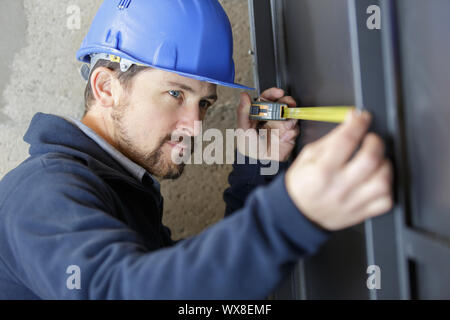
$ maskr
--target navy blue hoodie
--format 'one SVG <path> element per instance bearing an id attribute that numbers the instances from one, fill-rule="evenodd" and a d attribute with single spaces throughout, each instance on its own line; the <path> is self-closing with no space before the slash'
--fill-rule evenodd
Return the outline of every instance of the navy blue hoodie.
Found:
<path id="1" fill-rule="evenodd" d="M 259 174 L 258 165 L 235 165 L 229 179 L 230 185 L 224 195 L 227 206 L 225 218 L 198 235 L 176 242 L 171 239 L 169 229 L 162 224 L 163 200 L 158 188 L 147 173 L 140 182 L 75 125 L 60 117 L 39 113 L 34 116 L 24 139 L 30 146 L 30 157 L 5 176 L 0 183 L 0 299 L 263 299 L 272 292 L 302 256 L 313 254 L 328 237 L 329 233 L 314 225 L 299 212 L 287 194 L 283 173 L 270 182 Z M 76 286 L 70 285 L 74 275 L 80 280 Z"/>

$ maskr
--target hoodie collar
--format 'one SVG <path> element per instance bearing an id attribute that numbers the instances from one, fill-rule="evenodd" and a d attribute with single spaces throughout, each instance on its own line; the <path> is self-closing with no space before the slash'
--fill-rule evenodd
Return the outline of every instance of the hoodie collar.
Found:
<path id="1" fill-rule="evenodd" d="M 85 153 L 102 162 L 108 165 L 117 168 L 117 163 L 138 181 L 142 183 L 145 178 L 149 177 L 154 186 L 160 189 L 160 183 L 143 168 L 128 158 L 108 143 L 94 131 L 80 121 L 73 118 L 53 115 L 41 113 L 37 113 L 33 118 L 29 128 L 24 137 L 24 141 L 30 144 L 30 156 L 37 153 L 54 152 L 64 152 L 79 156 L 79 153 Z M 113 165 L 111 158 L 116 161 Z M 100 147 L 102 152 L 98 152 Z"/>

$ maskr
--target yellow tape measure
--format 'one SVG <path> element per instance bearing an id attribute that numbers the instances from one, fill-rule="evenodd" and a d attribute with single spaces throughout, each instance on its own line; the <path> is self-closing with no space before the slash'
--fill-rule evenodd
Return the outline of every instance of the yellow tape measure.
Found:
<path id="1" fill-rule="evenodd" d="M 356 108 L 353 106 L 335 106 L 313 107 L 303 107 L 289 108 L 288 104 L 284 104 L 269 102 L 256 102 L 252 104 L 250 111 L 250 119 L 262 121 L 283 121 L 289 119 L 294 119 L 329 122 L 336 123 L 341 123 L 345 120 L 348 113 Z"/>

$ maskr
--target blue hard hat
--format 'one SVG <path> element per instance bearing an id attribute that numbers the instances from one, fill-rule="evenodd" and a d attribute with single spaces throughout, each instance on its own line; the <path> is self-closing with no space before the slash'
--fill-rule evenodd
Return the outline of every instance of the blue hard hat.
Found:
<path id="1" fill-rule="evenodd" d="M 77 53 L 77 59 L 93 65 L 95 57 L 105 58 L 117 62 L 121 62 L 121 71 L 127 70 L 131 64 L 148 66 L 171 72 L 194 79 L 229 87 L 253 90 L 253 88 L 234 83 L 235 67 L 233 59 L 233 41 L 231 25 L 225 11 L 217 0 L 104 0 L 93 21 L 89 31 Z"/>

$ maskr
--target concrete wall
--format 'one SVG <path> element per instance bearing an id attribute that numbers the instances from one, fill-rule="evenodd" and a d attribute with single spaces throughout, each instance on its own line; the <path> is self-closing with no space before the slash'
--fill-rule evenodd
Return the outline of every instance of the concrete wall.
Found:
<path id="1" fill-rule="evenodd" d="M 75 54 L 101 2 L 100 0 L 72 0 L 68 1 L 54 0 L 43 1 L 33 0 L 0 0 L 1 9 L 0 16 L 0 88 L 0 178 L 26 158 L 28 153 L 28 146 L 22 139 L 31 119 L 36 112 L 40 112 L 71 116 L 80 118 L 84 110 L 83 94 L 85 83 L 79 75 L 80 63 L 76 61 Z M 231 169 L 229 165 L 191 165 L 186 168 L 185 175 L 176 181 L 162 181 L 162 189 L 165 200 L 165 213 L 164 222 L 172 229 L 174 238 L 186 237 L 197 233 L 223 217 L 224 207 L 222 196 L 223 191 L 227 186 L 227 176 Z M 252 61 L 248 53 L 250 49 L 247 0 L 221 0 L 231 20 L 235 37 L 236 81 L 253 87 Z M 222 129 L 233 128 L 235 123 L 235 109 L 238 103 L 239 90 L 219 88 L 220 99 L 215 108 L 210 111 L 204 124 L 205 129 L 212 127 Z M 73 24 L 71 6 L 80 7 L 80 29 Z"/>

